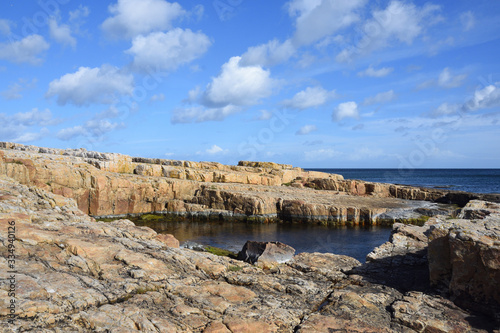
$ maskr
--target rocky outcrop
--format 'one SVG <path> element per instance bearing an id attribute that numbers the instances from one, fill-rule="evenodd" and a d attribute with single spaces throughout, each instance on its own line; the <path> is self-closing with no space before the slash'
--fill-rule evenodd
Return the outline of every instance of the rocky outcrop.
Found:
<path id="1" fill-rule="evenodd" d="M 500 204 L 478 201 L 472 201 L 460 212 L 459 219 L 451 220 L 439 220 L 430 226 L 429 235 L 429 260 L 430 280 L 433 286 L 440 287 L 442 291 L 449 293 L 451 298 L 459 305 L 494 316 L 500 324 Z"/>
<path id="2" fill-rule="evenodd" d="M 345 182 L 341 176 L 311 171 L 307 172 L 299 168 L 272 163 L 256 162 L 242 162 L 237 166 L 228 166 L 211 162 L 195 162 L 140 158 L 133 158 L 125 155 L 91 152 L 81 149 L 60 150 L 0 142 L 0 173 L 16 179 L 23 184 L 30 185 L 76 200 L 80 209 L 91 216 L 123 216 L 153 212 L 204 219 L 238 219 L 246 221 L 270 221 L 277 220 L 331 224 L 389 224 L 408 217 L 414 218 L 416 208 L 429 205 L 417 202 L 417 204 L 394 198 L 360 191 L 361 185 L 339 191 L 295 187 L 296 184 L 315 182 L 322 179 L 333 184 Z M 397 216 L 390 213 L 397 210 L 404 213 Z"/>
<path id="3" fill-rule="evenodd" d="M 353 258 L 331 254 L 305 253 L 297 255 L 287 263 L 264 269 L 233 259 L 166 245 L 156 232 L 146 227 L 137 227 L 126 219 L 108 223 L 97 222 L 79 210 L 75 201 L 37 188 L 23 185 L 0 175 L 0 266 L 0 325 L 2 332 L 263 332 L 324 332 L 339 331 L 362 332 L 494 332 L 486 319 L 464 311 L 446 299 L 416 291 L 404 293 L 393 287 L 373 282 L 351 272 L 361 264 Z M 14 250 L 16 273 L 7 273 L 9 243 Z M 14 293 L 14 317 L 9 317 L 10 291 Z M 7 274 L 12 275 L 15 282 L 12 291 Z M 14 224 L 16 229 L 10 233 L 8 227 Z"/>

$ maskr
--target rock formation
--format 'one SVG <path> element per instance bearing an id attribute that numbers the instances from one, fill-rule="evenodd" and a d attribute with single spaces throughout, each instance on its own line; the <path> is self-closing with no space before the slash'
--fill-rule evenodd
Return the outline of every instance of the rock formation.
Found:
<path id="1" fill-rule="evenodd" d="M 0 241 L 3 245 L 0 252 L 1 277 L 0 298 L 0 326 L 2 332 L 262 332 L 497 332 L 491 318 L 473 314 L 458 307 L 446 298 L 411 289 L 403 291 L 396 287 L 380 284 L 380 276 L 369 277 L 369 270 L 360 271 L 361 264 L 353 258 L 333 254 L 301 253 L 285 264 L 263 269 L 234 259 L 167 245 L 164 238 L 148 227 L 137 227 L 129 220 L 118 220 L 110 223 L 98 222 L 80 211 L 75 201 L 37 188 L 22 185 L 7 177 L 0 175 Z M 420 241 L 421 233 L 417 230 L 406 230 L 398 225 L 392 239 L 395 248 L 401 247 L 399 233 Z M 7 273 L 8 243 L 14 246 L 14 273 Z M 9 243 L 9 227 L 15 225 L 13 241 Z M 14 315 L 10 317 L 10 304 L 14 304 Z M 9 279 L 15 282 L 11 288 Z"/>
<path id="2" fill-rule="evenodd" d="M 421 216 L 416 208 L 429 207 L 440 210 L 435 204 L 416 201 L 410 204 L 408 200 L 428 200 L 448 202 L 460 202 L 473 195 L 468 194 L 460 196 L 456 193 L 455 201 L 450 199 L 450 192 L 387 184 L 378 184 L 353 180 L 344 180 L 342 176 L 293 168 L 288 165 L 258 162 L 240 162 L 238 166 L 228 166 L 211 162 L 193 162 L 158 159 L 136 158 L 119 154 L 91 152 L 81 149 L 66 150 L 34 147 L 5 142 L 0 144 L 0 174 L 6 175 L 26 185 L 31 185 L 75 200 L 82 211 L 92 216 L 120 216 L 153 212 L 174 214 L 205 219 L 215 219 L 228 218 L 246 220 L 276 220 L 338 224 L 374 224 L 389 223 Z"/>

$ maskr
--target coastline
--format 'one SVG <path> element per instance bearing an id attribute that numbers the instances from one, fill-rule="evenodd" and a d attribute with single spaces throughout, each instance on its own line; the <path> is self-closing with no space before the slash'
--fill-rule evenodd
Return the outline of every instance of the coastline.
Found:
<path id="1" fill-rule="evenodd" d="M 244 170 L 234 167 L 223 170 L 226 182 L 208 183 L 189 179 L 174 179 L 163 176 L 144 176 L 133 171 L 146 170 L 143 162 L 123 162 L 123 156 L 101 154 L 102 169 L 95 167 L 95 158 L 85 162 L 85 157 L 43 153 L 11 149 L 0 149 L 0 239 L 5 246 L 11 237 L 15 259 L 14 287 L 15 298 L 9 297 L 8 276 L 2 276 L 0 319 L 6 332 L 108 331 L 114 332 L 324 332 L 339 330 L 358 332 L 419 332 L 423 331 L 496 332 L 500 321 L 500 270 L 497 264 L 500 257 L 500 204 L 470 199 L 455 218 L 439 215 L 431 217 L 422 227 L 395 223 L 390 240 L 370 253 L 365 264 L 346 256 L 316 253 L 300 253 L 284 263 L 265 261 L 250 264 L 243 261 L 178 247 L 173 238 L 123 219 L 112 222 L 97 222 L 88 212 L 129 210 L 133 214 L 155 211 L 154 207 L 167 205 L 173 212 L 180 207 L 195 207 L 210 212 L 265 213 L 267 209 L 277 209 L 300 217 L 301 221 L 324 220 L 326 215 L 337 223 L 364 223 L 361 212 L 370 216 L 369 224 L 377 221 L 375 215 L 406 207 L 407 199 L 452 200 L 451 192 L 429 191 L 408 187 L 393 187 L 393 193 L 408 199 L 391 197 L 391 188 L 381 184 L 353 182 L 328 175 L 310 174 L 298 169 L 270 168 L 241 166 Z M 260 181 L 282 183 L 274 186 L 235 183 L 257 174 Z M 167 170 L 194 174 L 195 168 L 182 166 Z M 9 256 L 7 245 L 1 253 L 1 264 L 5 265 Z M 212 176 L 219 175 L 224 166 L 217 165 L 217 171 L 206 168 Z M 15 222 L 15 237 L 8 236 L 11 222 Z M 9 317 L 11 299 L 15 299 L 13 317 Z M 104 170 L 119 167 L 120 172 Z M 275 199 L 277 192 L 283 201 Z"/>

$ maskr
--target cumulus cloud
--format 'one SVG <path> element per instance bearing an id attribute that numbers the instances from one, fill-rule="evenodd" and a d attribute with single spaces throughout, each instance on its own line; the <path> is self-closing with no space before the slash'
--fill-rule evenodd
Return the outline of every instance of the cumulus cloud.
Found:
<path id="1" fill-rule="evenodd" d="M 241 61 L 242 65 L 251 65 L 270 66 L 278 64 L 287 61 L 296 51 L 296 47 L 292 44 L 291 40 L 287 40 L 281 44 L 278 40 L 274 39 L 265 44 L 257 45 L 259 46 L 249 47 L 248 50 L 242 55 L 242 59 Z"/>
<path id="2" fill-rule="evenodd" d="M 247 52 L 242 55 L 242 63 L 246 65 L 253 65 L 270 66 L 285 62 L 291 58 L 297 51 L 300 47 L 312 44 L 332 34 L 341 29 L 349 26 L 358 21 L 361 17 L 355 12 L 367 2 L 366 0 L 293 0 L 287 3 L 288 14 L 295 20 L 295 31 L 293 37 L 282 42 L 275 39 L 260 45 L 248 48 Z"/>
<path id="3" fill-rule="evenodd" d="M 49 88 L 45 96 L 49 98 L 57 95 L 57 101 L 59 105 L 64 105 L 71 103 L 80 106 L 88 105 L 94 103 L 110 104 L 116 101 L 120 95 L 131 95 L 133 91 L 133 76 L 130 74 L 123 73 L 117 68 L 109 65 L 105 65 L 98 68 L 80 67 L 77 72 L 64 75 L 60 78 L 53 81 L 49 84 Z"/>
<path id="4" fill-rule="evenodd" d="M 212 155 L 220 153 L 224 151 L 222 148 L 216 145 L 212 145 L 211 148 L 207 149 L 206 152 L 207 153 Z"/>
<path id="5" fill-rule="evenodd" d="M 69 21 L 73 22 L 77 22 L 87 17 L 90 13 L 90 11 L 88 7 L 81 5 L 76 10 L 72 11 L 69 12 Z"/>
<path id="6" fill-rule="evenodd" d="M 363 103 L 365 105 L 369 105 L 386 103 L 391 101 L 395 99 L 396 95 L 393 90 L 390 90 L 386 92 L 378 93 L 377 95 L 366 98 Z"/>
<path id="7" fill-rule="evenodd" d="M 242 57 L 233 57 L 221 67 L 221 73 L 210 82 L 206 87 L 204 91 L 198 88 L 192 90 L 189 94 L 188 103 L 195 103 L 199 104 L 192 107 L 180 108 L 174 110 L 171 121 L 174 123 L 201 122 L 206 121 L 221 120 L 230 115 L 241 111 L 245 107 L 257 104 L 263 99 L 271 95 L 278 82 L 270 77 L 270 70 L 265 70 L 260 66 L 242 66 L 240 63 Z"/>
<path id="8" fill-rule="evenodd" d="M 0 59 L 1 59 L 16 63 L 28 63 L 34 65 L 40 64 L 42 60 L 39 56 L 41 53 L 49 49 L 50 45 L 45 41 L 44 37 L 35 34 L 26 37 L 20 40 L 7 43 L 0 43 Z"/>
<path id="9" fill-rule="evenodd" d="M 122 122 L 117 122 L 112 119 L 119 117 L 121 113 L 113 106 L 97 114 L 92 118 L 84 123 L 85 124 L 62 129 L 57 134 L 57 138 L 64 141 L 68 141 L 80 137 L 85 137 L 92 141 L 103 141 L 108 133 L 114 130 L 124 128 L 126 125 Z"/>
<path id="10" fill-rule="evenodd" d="M 178 28 L 165 32 L 155 32 L 145 36 L 139 36 L 135 38 L 132 43 L 132 47 L 125 52 L 134 56 L 133 65 L 136 68 L 142 70 L 152 69 L 157 70 L 174 70 L 182 65 L 190 62 L 198 58 L 206 52 L 211 44 L 210 39 L 204 34 L 200 32 L 193 32 L 188 29 L 185 30 Z"/>
<path id="11" fill-rule="evenodd" d="M 472 11 L 468 11 L 463 13 L 460 15 L 460 20 L 462 24 L 463 28 L 463 31 L 468 31 L 474 28 L 476 22 L 475 21 L 475 17 Z"/>
<path id="12" fill-rule="evenodd" d="M 328 91 L 323 88 L 318 86 L 319 87 L 309 87 L 304 90 L 297 93 L 292 99 L 286 100 L 283 102 L 283 106 L 295 109 L 304 110 L 310 108 L 317 107 L 325 104 L 329 100 L 338 96 L 335 91 Z"/>
<path id="13" fill-rule="evenodd" d="M 50 36 L 59 43 L 70 46 L 75 48 L 77 43 L 76 39 L 71 34 L 71 30 L 69 26 L 65 24 L 59 25 L 54 17 L 49 20 L 49 26 Z"/>
<path id="14" fill-rule="evenodd" d="M 153 31 L 159 31 L 167 29 L 171 27 L 172 21 L 182 16 L 186 15 L 186 11 L 177 3 L 172 3 L 162 0 L 118 0 L 117 3 L 108 7 L 109 11 L 113 16 L 106 19 L 102 24 L 102 28 L 107 35 L 112 38 L 133 38 L 142 34 L 147 34 Z"/>
<path id="15" fill-rule="evenodd" d="M 13 115 L 8 115 L 4 113 L 0 113 L 0 122 L 3 126 L 0 126 L 0 140 L 18 142 L 28 142 L 35 141 L 43 137 L 48 135 L 50 131 L 45 127 L 59 123 L 58 119 L 53 118 L 51 111 L 47 109 L 41 110 L 35 108 L 30 111 L 17 113 Z M 41 126 L 42 128 L 38 130 Z"/>
<path id="16" fill-rule="evenodd" d="M 347 102 L 339 104 L 334 110 L 333 114 L 332 116 L 333 120 L 338 122 L 346 118 L 354 118 L 358 119 L 359 117 L 359 111 L 357 103 L 356 103 L 352 101 L 351 102 Z"/>
<path id="17" fill-rule="evenodd" d="M 370 65 L 366 70 L 358 72 L 358 76 L 363 77 L 378 77 L 376 78 L 384 77 L 388 75 L 393 72 L 394 68 L 388 67 L 384 67 L 379 69 L 375 69 Z"/>
<path id="18" fill-rule="evenodd" d="M 351 48 L 346 48 L 339 53 L 335 59 L 339 62 L 349 62 L 353 56 L 368 54 L 376 50 L 392 45 L 396 42 L 410 44 L 425 31 L 425 27 L 440 20 L 434 15 L 441 7 L 430 4 L 426 4 L 422 7 L 418 7 L 411 3 L 399 1 L 391 1 L 386 9 L 373 11 L 372 15 L 372 19 L 367 20 L 363 25 L 362 30 L 364 34 L 359 43 Z"/>
<path id="19" fill-rule="evenodd" d="M 221 121 L 227 117 L 233 114 L 240 112 L 242 108 L 237 106 L 231 105 L 226 106 L 217 108 L 209 108 L 202 106 L 197 106 L 185 108 L 181 108 L 175 109 L 172 115 L 171 120 L 172 123 L 187 123 L 196 122 L 217 121 Z"/>
<path id="20" fill-rule="evenodd" d="M 241 57 L 232 57 L 229 61 L 222 66 L 221 73 L 208 85 L 204 95 L 204 101 L 205 105 L 219 107 L 229 105 L 247 106 L 256 104 L 262 99 L 271 95 L 276 82 L 270 76 L 270 70 L 265 70 L 260 66 L 240 66 Z"/>
<path id="21" fill-rule="evenodd" d="M 464 74 L 460 75 L 453 76 L 449 68 L 445 68 L 440 74 L 437 82 L 439 86 L 443 87 L 444 88 L 453 88 L 461 86 L 464 80 L 466 79 L 467 75 Z"/>
<path id="22" fill-rule="evenodd" d="M 363 0 L 294 0 L 288 4 L 288 10 L 291 17 L 296 17 L 296 30 L 292 40 L 298 45 L 308 45 L 325 37 L 360 20 L 360 18 L 356 10 L 363 6 L 367 1 Z"/>
<path id="23" fill-rule="evenodd" d="M 306 125 L 302 127 L 296 132 L 296 135 L 306 135 L 311 133 L 312 132 L 317 131 L 317 127 L 314 125 Z"/>

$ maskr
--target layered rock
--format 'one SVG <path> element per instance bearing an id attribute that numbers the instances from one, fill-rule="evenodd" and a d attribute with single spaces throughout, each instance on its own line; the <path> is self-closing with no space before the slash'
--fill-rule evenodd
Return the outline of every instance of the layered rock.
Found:
<path id="1" fill-rule="evenodd" d="M 413 211 L 415 205 L 401 200 L 360 190 L 361 185 L 344 189 L 340 191 L 282 186 L 316 182 L 323 179 L 326 183 L 339 184 L 345 182 L 341 176 L 311 171 L 307 172 L 299 168 L 272 163 L 254 162 L 241 162 L 239 166 L 228 166 L 211 162 L 194 162 L 139 158 L 133 158 L 125 155 L 91 152 L 82 149 L 66 150 L 42 148 L 6 143 L 0 143 L 0 173 L 13 178 L 24 184 L 31 185 L 76 200 L 80 209 L 93 216 L 120 216 L 153 212 L 175 214 L 206 219 L 277 220 L 339 224 L 368 224 L 391 223 L 400 219 L 387 214 L 394 210 Z"/>
<path id="2" fill-rule="evenodd" d="M 462 306 L 482 312 L 496 317 L 500 324 L 500 204 L 477 201 L 471 201 L 462 211 L 458 219 L 450 220 L 439 220 L 430 226 L 429 235 L 429 259 L 430 281 L 434 286 L 441 287 L 443 291 L 448 292 L 453 300 Z"/>
<path id="3" fill-rule="evenodd" d="M 109 223 L 97 222 L 77 209 L 75 201 L 32 187 L 25 186 L 5 177 L 0 177 L 0 265 L 2 265 L 0 291 L 0 325 L 2 332 L 243 332 L 322 332 L 339 331 L 362 332 L 487 332 L 491 327 L 473 326 L 485 321 L 457 307 L 448 300 L 419 292 L 404 293 L 392 287 L 370 282 L 350 272 L 361 264 L 355 259 L 332 254 L 302 253 L 286 263 L 270 269 L 263 269 L 232 259 L 166 245 L 163 238 L 147 227 L 136 227 L 127 219 Z M 15 294 L 15 318 L 9 323 L 7 271 L 3 269 L 7 263 L 8 226 L 15 221 Z"/>

